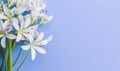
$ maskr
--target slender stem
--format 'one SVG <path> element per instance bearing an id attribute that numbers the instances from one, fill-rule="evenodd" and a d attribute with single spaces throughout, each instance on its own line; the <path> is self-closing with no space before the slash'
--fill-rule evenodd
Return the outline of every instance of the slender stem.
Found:
<path id="1" fill-rule="evenodd" d="M 21 48 L 17 57 L 17 58 L 13 64 L 13 68 L 14 67 L 16 63 L 17 63 L 20 58 L 22 52 L 22 48 Z"/>
<path id="2" fill-rule="evenodd" d="M 3 55 L 4 52 L 2 47 L 0 47 L 1 51 L 0 50 L 1 54 L 1 63 L 0 67 L 2 70 L 3 63 L 3 59 L 4 61 L 3 57 L 4 59 L 4 53 Z"/>
<path id="3" fill-rule="evenodd" d="M 9 42 L 8 53 L 8 61 L 7 65 L 10 65 L 6 67 L 9 67 L 7 68 L 8 70 L 9 71 L 13 71 L 12 62 L 12 40 L 9 39 L 8 42 Z"/>
<path id="4" fill-rule="evenodd" d="M 1 68 L 5 67 L 4 66 L 4 54 L 2 58 L 2 63 Z"/>
<path id="5" fill-rule="evenodd" d="M 7 54 L 5 57 L 5 71 L 7 71 Z"/>
<path id="6" fill-rule="evenodd" d="M 8 53 L 8 51 L 9 43 L 8 45 L 9 42 L 6 43 L 7 47 L 5 49 L 4 60 L 5 64 L 4 62 L 4 71 L 7 71 L 7 65 L 8 67 L 7 62 L 8 64 L 7 60 L 8 56 L 7 58 L 8 54 L 7 56 Z"/>
<path id="7" fill-rule="evenodd" d="M 19 71 L 22 66 L 25 62 L 30 54 L 30 51 L 29 51 L 22 62 L 19 66 L 16 71 Z"/>
<path id="8" fill-rule="evenodd" d="M 5 58 L 6 60 L 6 49 L 3 49 L 4 55 L 3 53 L 2 63 L 2 67 L 1 65 L 2 71 L 4 67 L 5 68 L 4 66 L 6 65 L 5 62 L 6 64 Z M 4 70 L 5 70 L 5 69 L 4 68 Z"/>
<path id="9" fill-rule="evenodd" d="M 16 40 L 15 40 L 12 47 L 12 50 L 14 50 L 16 44 Z"/>

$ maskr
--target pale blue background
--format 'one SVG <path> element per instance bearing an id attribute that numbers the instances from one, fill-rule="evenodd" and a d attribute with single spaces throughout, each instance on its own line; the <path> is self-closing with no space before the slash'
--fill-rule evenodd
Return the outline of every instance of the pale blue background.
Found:
<path id="1" fill-rule="evenodd" d="M 45 26 L 40 28 L 40 31 L 44 31 L 47 36 L 53 33 L 54 37 L 53 41 L 48 44 L 48 45 L 44 47 L 47 51 L 47 55 L 42 55 L 38 53 L 37 54 L 36 60 L 33 62 L 30 57 L 23 67 L 20 71 L 120 71 L 120 1 L 118 0 L 46 0 L 48 13 L 54 15 L 54 20 L 53 18 L 52 22 Z"/>

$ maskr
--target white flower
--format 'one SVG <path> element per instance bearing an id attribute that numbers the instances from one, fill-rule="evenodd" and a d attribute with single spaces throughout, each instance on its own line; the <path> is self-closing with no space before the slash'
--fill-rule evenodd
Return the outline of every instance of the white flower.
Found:
<path id="1" fill-rule="evenodd" d="M 44 25 L 51 21 L 53 17 L 54 16 L 48 16 L 43 13 L 44 14 L 39 15 L 39 17 L 41 21 L 40 20 L 40 25 Z"/>
<path id="2" fill-rule="evenodd" d="M 42 2 L 44 1 L 41 0 L 28 0 L 28 6 L 27 6 L 30 10 L 32 12 L 30 12 L 32 20 L 33 23 L 38 17 L 39 16 L 41 15 L 42 11 L 46 8 L 46 4 Z"/>
<path id="3" fill-rule="evenodd" d="M 8 0 L 8 4 L 9 2 L 8 6 L 10 6 L 14 4 L 16 4 L 17 7 L 21 5 L 23 1 L 24 2 L 26 0 Z"/>
<path id="4" fill-rule="evenodd" d="M 27 0 L 18 0 L 16 1 L 20 1 L 18 5 L 15 7 L 14 8 L 14 13 L 18 15 L 23 13 L 23 12 L 31 10 L 28 8 L 28 4 Z M 15 1 L 15 3 L 16 3 L 16 2 Z"/>
<path id="5" fill-rule="evenodd" d="M 3 23 L 1 19 L 0 21 L 0 38 L 2 38 L 1 43 L 2 47 L 4 47 L 5 49 L 6 45 L 6 38 L 12 39 L 16 39 L 16 36 L 14 34 L 10 34 L 10 33 L 12 29 L 12 22 L 6 21 Z"/>
<path id="6" fill-rule="evenodd" d="M 26 8 L 22 6 L 18 6 L 20 7 L 14 7 L 13 10 L 14 14 L 18 15 L 21 14 L 26 11 Z"/>
<path id="7" fill-rule="evenodd" d="M 45 40 L 42 40 L 44 36 L 44 33 L 43 32 L 40 34 L 39 35 L 35 40 L 33 39 L 35 38 L 31 37 L 30 42 L 30 44 L 21 46 L 21 47 L 23 50 L 27 50 L 31 49 L 31 52 L 32 60 L 34 60 L 36 56 L 36 54 L 35 50 L 42 54 L 46 54 L 46 52 L 42 47 L 42 46 L 47 44 L 48 42 L 52 40 L 52 36 L 51 36 Z"/>
<path id="8" fill-rule="evenodd" d="M 29 8 L 31 9 L 29 10 L 36 11 L 40 11 L 45 9 L 46 8 L 46 4 L 42 2 L 44 1 L 40 0 L 27 0 Z"/>
<path id="9" fill-rule="evenodd" d="M 45 2 L 44 4 L 42 0 L 31 0 L 31 2 L 28 2 L 28 7 L 29 7 L 31 11 L 30 14 L 32 19 L 32 23 L 33 22 L 39 18 L 40 18 L 41 21 L 40 24 L 43 25 L 47 23 L 52 20 L 53 16 L 48 16 L 44 13 L 46 12 L 42 12 L 45 10 L 46 6 Z"/>
<path id="10" fill-rule="evenodd" d="M 30 33 L 35 31 L 33 30 L 38 28 L 36 27 L 38 26 L 30 26 L 31 20 L 29 15 L 28 14 L 25 18 L 21 15 L 19 15 L 19 18 L 20 26 L 19 23 L 15 23 L 14 21 L 13 25 L 15 29 L 16 29 L 18 34 L 17 33 L 17 37 L 16 41 L 18 42 L 24 38 L 25 37 L 29 39 L 30 39 L 30 35 L 31 37 Z"/>
<path id="11" fill-rule="evenodd" d="M 0 19 L 9 19 L 9 20 L 13 18 L 14 14 L 14 9 L 9 9 L 4 3 L 3 6 L 3 11 L 0 15 Z"/>

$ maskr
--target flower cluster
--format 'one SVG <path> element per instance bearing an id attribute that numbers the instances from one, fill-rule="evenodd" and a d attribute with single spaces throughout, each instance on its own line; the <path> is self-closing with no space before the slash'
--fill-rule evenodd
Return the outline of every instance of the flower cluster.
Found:
<path id="1" fill-rule="evenodd" d="M 47 37 L 49 38 L 43 39 L 44 38 L 44 34 L 43 32 L 39 33 L 39 31 L 37 31 L 39 27 L 40 26 L 46 24 L 50 21 L 51 21 L 52 17 L 53 16 L 49 16 L 46 14 L 45 7 L 46 9 L 46 4 L 41 0 L 8 0 L 8 4 L 7 2 L 6 4 L 2 2 L 0 8 L 1 6 L 0 11 L 0 37 L 1 45 L 3 48 L 7 48 L 7 45 L 6 40 L 16 40 L 14 41 L 18 43 L 20 42 L 24 42 L 21 46 L 22 49 L 25 50 L 31 50 L 31 54 L 32 60 L 34 60 L 36 56 L 36 52 L 34 51 L 37 51 L 43 54 L 46 54 L 46 51 L 41 47 L 47 44 L 48 42 L 52 40 L 52 36 Z"/>

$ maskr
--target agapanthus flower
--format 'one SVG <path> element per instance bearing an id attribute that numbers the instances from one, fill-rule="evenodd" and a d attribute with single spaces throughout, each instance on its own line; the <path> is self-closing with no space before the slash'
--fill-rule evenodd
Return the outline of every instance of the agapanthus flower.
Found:
<path id="1" fill-rule="evenodd" d="M 39 15 L 40 21 L 40 25 L 44 25 L 51 21 L 53 17 L 54 16 L 49 16 L 43 13 L 44 14 Z"/>
<path id="2" fill-rule="evenodd" d="M 3 46 L 5 49 L 6 45 L 6 38 L 11 39 L 16 39 L 16 35 L 10 33 L 12 29 L 12 22 L 8 21 L 5 21 L 4 24 L 2 20 L 0 20 L 0 38 L 2 38 L 1 41 L 2 48 Z"/>
<path id="3" fill-rule="evenodd" d="M 31 11 L 30 14 L 32 19 L 32 23 L 33 22 L 39 18 L 41 21 L 40 25 L 41 24 L 43 25 L 49 22 L 50 20 L 51 22 L 52 16 L 48 16 L 44 13 L 45 7 L 46 9 L 46 4 L 41 0 L 28 0 L 28 3 L 26 7 Z"/>
<path id="4" fill-rule="evenodd" d="M 11 20 L 13 17 L 14 19 L 13 15 L 14 17 L 14 9 L 10 9 L 4 4 L 2 4 L 3 10 L 4 11 L 0 13 L 0 19 L 4 19 Z"/>
<path id="5" fill-rule="evenodd" d="M 31 37 L 30 42 L 30 44 L 21 46 L 21 47 L 23 50 L 27 50 L 31 49 L 31 54 L 32 60 L 34 60 L 36 56 L 36 54 L 35 50 L 42 54 L 46 54 L 46 50 L 41 47 L 45 45 L 48 43 L 48 42 L 52 40 L 52 36 L 51 36 L 44 40 L 42 40 L 44 36 L 44 33 L 43 32 L 39 34 L 38 37 L 36 37 L 35 41 L 33 37 Z"/>
<path id="6" fill-rule="evenodd" d="M 25 16 L 25 17 L 21 15 L 19 15 L 19 19 L 17 23 L 13 23 L 14 28 L 17 30 L 17 36 L 16 41 L 18 42 L 24 38 L 25 37 L 29 39 L 30 39 L 29 36 L 31 36 L 30 33 L 35 31 L 33 30 L 37 28 L 37 26 L 30 26 L 31 22 L 31 20 L 29 16 L 30 15 Z"/>

